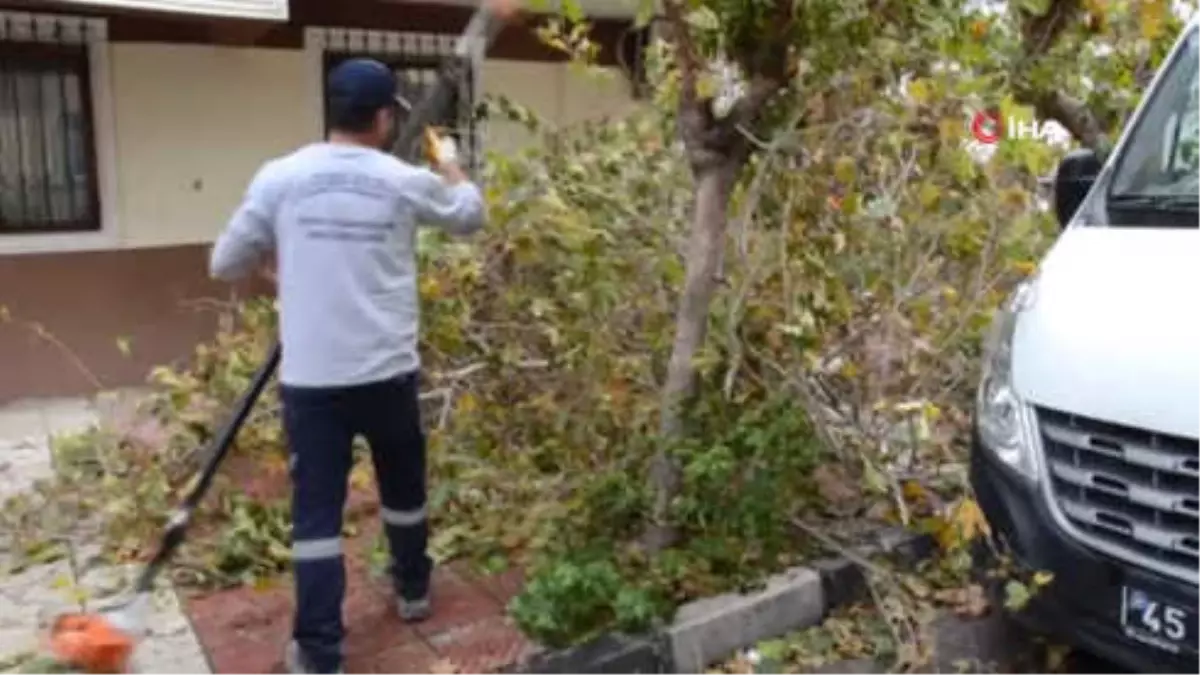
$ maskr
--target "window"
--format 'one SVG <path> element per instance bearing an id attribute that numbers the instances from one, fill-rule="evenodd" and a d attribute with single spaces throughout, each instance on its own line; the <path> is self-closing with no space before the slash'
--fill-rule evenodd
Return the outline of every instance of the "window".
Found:
<path id="1" fill-rule="evenodd" d="M 352 58 L 366 57 L 375 59 L 390 67 L 396 75 L 400 95 L 415 105 L 424 97 L 425 92 L 433 86 L 446 59 L 453 58 L 449 53 L 443 55 L 435 54 L 426 44 L 422 50 L 413 49 L 411 53 L 364 54 L 347 51 L 329 51 L 325 53 L 324 68 L 326 79 L 331 69 L 343 61 Z M 440 128 L 443 133 L 453 137 L 458 145 L 461 160 L 465 169 L 473 174 L 479 158 L 478 137 L 480 117 L 477 113 L 474 98 L 474 68 L 468 67 L 463 69 L 465 79 L 456 90 L 452 104 L 439 118 L 432 121 L 431 125 Z M 422 162 L 419 144 L 404 153 L 404 159 L 414 162 Z"/>
<path id="2" fill-rule="evenodd" d="M 60 44 L 0 41 L 0 236 L 27 233 L 96 231 L 100 229 L 100 215 L 93 138 L 90 81 L 87 46 L 83 44 Z"/>
<path id="3" fill-rule="evenodd" d="M 1198 99 L 1200 92 L 1197 57 L 1197 30 L 1192 30 L 1155 89 L 1147 106 L 1118 158 L 1109 200 L 1123 201 L 1153 199 L 1160 202 L 1165 199 L 1188 203 L 1194 209 L 1197 199 L 1200 158 L 1197 151 L 1198 139 Z"/>

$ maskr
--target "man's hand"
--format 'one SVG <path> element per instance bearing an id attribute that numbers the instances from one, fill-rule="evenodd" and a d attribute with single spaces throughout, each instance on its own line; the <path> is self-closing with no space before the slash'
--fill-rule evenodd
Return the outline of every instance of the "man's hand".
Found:
<path id="1" fill-rule="evenodd" d="M 452 137 L 446 136 L 440 136 L 433 128 L 426 128 L 424 136 L 424 151 L 434 170 L 450 183 L 454 184 L 468 180 L 468 178 L 459 165 L 457 160 L 458 156 L 457 145 Z"/>
<path id="2" fill-rule="evenodd" d="M 458 155 L 457 145 L 452 137 L 440 135 L 434 127 L 426 127 L 423 134 L 423 151 L 430 164 L 435 167 L 451 163 L 457 163 Z"/>

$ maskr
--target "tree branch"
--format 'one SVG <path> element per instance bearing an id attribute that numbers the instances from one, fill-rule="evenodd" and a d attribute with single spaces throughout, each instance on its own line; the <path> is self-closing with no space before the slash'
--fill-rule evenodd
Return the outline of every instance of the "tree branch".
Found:
<path id="1" fill-rule="evenodd" d="M 1107 135 L 1098 117 L 1084 102 L 1061 91 L 1031 94 L 1028 102 L 1033 105 L 1039 117 L 1056 121 L 1069 131 L 1073 137 L 1086 147 L 1098 151 L 1107 140 Z"/>
<path id="2" fill-rule="evenodd" d="M 1069 131 L 1075 139 L 1087 147 L 1099 150 L 1106 141 L 1106 133 L 1099 117 L 1081 101 L 1059 90 L 1039 91 L 1025 83 L 1018 75 L 1016 93 L 1019 99 L 1034 107 L 1039 117 L 1056 121 Z M 1024 57 L 1014 66 L 1018 71 L 1028 68 L 1031 63 L 1045 57 L 1070 24 L 1083 9 L 1082 0 L 1052 0 L 1045 13 L 1037 15 L 1018 10 Z"/>
<path id="3" fill-rule="evenodd" d="M 735 105 L 729 116 L 735 127 L 747 127 L 753 124 L 771 97 L 786 85 L 789 71 L 787 34 L 793 29 L 795 18 L 792 13 L 794 4 L 791 0 L 776 0 L 772 34 L 763 37 L 760 51 L 751 59 L 740 59 L 749 83 L 747 92 Z"/>
<path id="4" fill-rule="evenodd" d="M 784 84 L 782 80 L 772 76 L 757 75 L 751 78 L 747 93 L 738 100 L 729 116 L 736 126 L 751 126 L 770 98 L 782 88 Z"/>
<path id="5" fill-rule="evenodd" d="M 681 0 L 663 0 L 663 7 L 666 23 L 669 27 L 671 41 L 674 46 L 674 54 L 681 78 L 681 96 L 683 105 L 692 106 L 698 102 L 698 81 L 699 73 L 705 66 L 703 59 L 698 52 L 685 16 L 685 11 Z"/>
<path id="6" fill-rule="evenodd" d="M 1024 49 L 1028 58 L 1041 58 L 1057 40 L 1063 31 L 1082 8 L 1082 0 L 1052 0 L 1045 14 L 1033 15 L 1017 10 L 1021 16 L 1021 29 Z"/>

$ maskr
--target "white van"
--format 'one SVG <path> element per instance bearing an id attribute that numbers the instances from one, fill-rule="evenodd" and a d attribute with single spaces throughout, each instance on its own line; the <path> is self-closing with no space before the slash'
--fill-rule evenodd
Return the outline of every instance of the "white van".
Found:
<path id="1" fill-rule="evenodd" d="M 1111 153 L 1103 162 L 1089 150 L 1076 150 L 1063 160 L 1055 180 L 1055 206 L 1063 231 L 1034 276 L 1018 288 L 994 321 L 976 406 L 971 481 L 994 533 L 1029 567 L 1054 573 L 1054 579 L 1017 618 L 1036 628 L 1136 671 L 1197 673 L 1200 483 L 1200 232 L 1198 225 L 1198 47 L 1200 23 L 1192 18 Z"/>

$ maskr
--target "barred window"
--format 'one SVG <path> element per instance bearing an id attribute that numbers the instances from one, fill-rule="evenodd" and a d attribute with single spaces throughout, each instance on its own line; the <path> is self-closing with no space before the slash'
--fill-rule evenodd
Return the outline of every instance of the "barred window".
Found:
<path id="1" fill-rule="evenodd" d="M 0 41 L 0 235 L 37 232 L 91 231 L 100 229 L 100 219 L 93 137 L 88 55 L 86 45 Z"/>
<path id="2" fill-rule="evenodd" d="M 344 60 L 363 57 L 375 59 L 391 68 L 397 77 L 399 94 L 415 106 L 435 83 L 446 58 L 454 58 L 449 54 L 437 54 L 431 42 L 412 53 L 365 54 L 346 51 L 330 51 L 325 53 L 324 70 L 326 81 L 331 70 Z M 464 79 L 455 90 L 453 104 L 436 119 L 428 123 L 454 138 L 458 145 L 462 166 L 470 173 L 474 173 L 479 157 L 479 116 L 476 111 L 474 96 L 474 68 L 463 68 Z M 419 145 L 404 152 L 404 159 L 414 162 L 421 162 Z M 328 110 L 325 117 L 328 123 Z"/>

